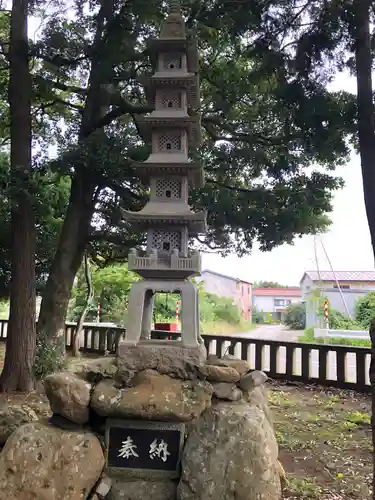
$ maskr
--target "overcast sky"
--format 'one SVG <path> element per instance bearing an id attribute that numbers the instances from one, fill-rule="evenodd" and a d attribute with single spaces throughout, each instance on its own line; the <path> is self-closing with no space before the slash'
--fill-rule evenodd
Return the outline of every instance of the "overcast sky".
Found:
<path id="1" fill-rule="evenodd" d="M 363 192 L 359 157 L 353 153 L 349 163 L 337 171 L 343 178 L 345 182 L 345 187 L 336 193 L 333 205 L 334 209 L 330 216 L 333 222 L 328 233 L 321 237 L 334 270 L 370 270 L 374 269 L 374 263 L 363 198 Z M 314 240 L 312 236 L 307 236 L 297 240 L 294 245 L 285 245 L 265 254 L 255 249 L 252 255 L 240 259 L 235 256 L 230 256 L 224 259 L 217 255 L 203 255 L 203 268 L 220 272 L 250 281 L 269 280 L 276 281 L 288 285 L 298 285 L 304 271 L 316 269 L 314 250 Z M 356 88 L 355 80 L 347 75 L 340 75 L 333 84 L 331 88 L 341 88 L 354 92 Z M 330 270 L 329 263 L 319 242 L 317 246 L 318 259 L 320 270 Z"/>

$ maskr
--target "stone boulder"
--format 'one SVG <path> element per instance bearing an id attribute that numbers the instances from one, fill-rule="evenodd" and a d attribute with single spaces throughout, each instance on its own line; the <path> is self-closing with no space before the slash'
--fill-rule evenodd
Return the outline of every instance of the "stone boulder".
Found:
<path id="1" fill-rule="evenodd" d="M 89 407 L 92 385 L 69 372 L 63 372 L 50 375 L 46 377 L 44 382 L 46 395 L 49 400 L 52 412 L 62 416 L 69 420 L 78 424 L 84 424 L 88 422 L 89 418 Z"/>
<path id="2" fill-rule="evenodd" d="M 173 379 L 166 375 L 161 375 L 153 370 L 144 370 L 133 379 L 134 387 L 118 388 L 115 381 L 109 380 L 103 380 L 95 387 L 91 399 L 91 406 L 99 415 L 118 418 L 141 418 L 165 421 L 189 421 L 200 416 L 203 411 L 211 405 L 212 386 L 205 381 L 184 381 L 177 379 Z"/>
<path id="3" fill-rule="evenodd" d="M 111 378 L 116 376 L 118 370 L 115 356 L 104 357 L 89 359 L 82 359 L 72 360 L 68 369 L 69 371 L 74 373 L 91 383 L 96 383 L 106 378 Z"/>
<path id="4" fill-rule="evenodd" d="M 246 393 L 246 392 L 243 393 L 245 401 L 246 401 L 251 405 L 256 407 L 263 411 L 268 421 L 273 429 L 273 420 L 272 413 L 269 407 L 268 400 L 268 392 L 266 386 L 260 386 L 255 388 L 250 392 Z"/>
<path id="5" fill-rule="evenodd" d="M 240 403 L 229 404 L 221 402 L 213 406 L 200 417 L 191 427 L 184 449 L 182 461 L 182 476 L 179 484 L 177 500 L 252 500 L 279 500 L 281 496 L 281 487 L 277 460 L 278 454 L 278 449 L 275 437 L 271 427 L 264 413 L 256 407 Z"/>
<path id="6" fill-rule="evenodd" d="M 225 400 L 234 401 L 239 401 L 242 397 L 242 391 L 237 388 L 235 384 L 220 382 L 222 383 L 217 383 L 213 384 L 213 388 L 214 392 L 213 393 L 216 398 Z"/>
<path id="7" fill-rule="evenodd" d="M 238 385 L 241 390 L 245 391 L 250 392 L 256 387 L 263 386 L 268 379 L 268 377 L 263 371 L 255 370 L 242 376 Z"/>
<path id="8" fill-rule="evenodd" d="M 135 346 L 131 346 L 120 343 L 118 348 L 117 359 L 117 363 L 119 370 L 118 374 L 122 381 L 126 384 L 132 385 L 131 380 L 137 373 L 147 369 L 152 369 L 161 374 L 171 375 L 184 380 L 194 380 L 198 378 L 203 378 L 199 368 L 204 364 L 207 355 L 204 345 L 194 348 L 183 347 L 182 342 L 176 341 L 149 341 Z"/>
<path id="9" fill-rule="evenodd" d="M 36 413 L 33 409 L 29 407 L 25 404 L 17 406 L 11 406 L 5 405 L 0 408 L 0 446 L 3 446 L 11 434 L 17 429 L 21 426 L 27 423 L 34 422 L 38 421 L 39 419 Z"/>
<path id="10" fill-rule="evenodd" d="M 238 372 L 241 377 L 250 371 L 250 366 L 248 362 L 244 360 L 239 359 L 232 355 L 227 355 L 222 358 L 218 358 L 217 356 L 212 355 L 207 358 L 207 365 L 211 365 L 224 367 L 228 367 L 232 368 Z"/>
<path id="11" fill-rule="evenodd" d="M 109 494 L 106 498 L 106 500 L 144 500 L 148 499 L 157 500 L 176 500 L 176 482 L 172 481 L 145 481 L 141 480 L 125 481 L 116 480 L 113 485 Z"/>
<path id="12" fill-rule="evenodd" d="M 67 432 L 41 423 L 31 423 L 18 428 L 7 441 L 0 455 L 0 500 L 8 500 L 12 499 L 23 500 L 86 500 L 101 474 L 105 462 L 102 449 L 98 440 L 92 433 Z"/>
<path id="13" fill-rule="evenodd" d="M 231 367 L 225 366 L 217 366 L 208 364 L 203 366 L 200 370 L 204 377 L 210 382 L 218 382 L 235 383 L 240 380 L 240 376 L 237 370 Z"/>

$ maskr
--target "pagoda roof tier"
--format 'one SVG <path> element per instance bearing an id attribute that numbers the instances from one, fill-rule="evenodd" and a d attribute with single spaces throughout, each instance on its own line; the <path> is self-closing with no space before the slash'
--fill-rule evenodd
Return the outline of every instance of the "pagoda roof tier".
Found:
<path id="1" fill-rule="evenodd" d="M 186 203 L 162 202 L 149 201 L 143 209 L 137 212 L 125 211 L 123 209 L 122 214 L 125 219 L 140 229 L 173 227 L 178 226 L 187 226 L 189 232 L 192 236 L 206 232 L 206 211 L 194 213 L 190 211 L 190 207 Z"/>
<path id="2" fill-rule="evenodd" d="M 199 60 L 197 44 L 197 40 L 193 37 L 188 39 L 151 39 L 147 42 L 151 63 L 153 68 L 157 68 L 158 60 L 158 54 L 161 52 L 186 52 L 187 60 L 187 67 L 189 72 L 196 73 L 199 71 Z"/>
<path id="3" fill-rule="evenodd" d="M 151 77 L 145 78 L 141 78 L 140 80 L 145 89 L 146 97 L 150 106 L 155 108 L 155 93 L 157 89 L 165 90 L 166 88 L 181 89 L 185 89 L 187 92 L 187 99 L 189 107 L 194 110 L 199 109 L 200 103 L 199 78 L 196 74 L 177 71 L 168 71 L 164 72 L 156 72 Z"/>
<path id="4" fill-rule="evenodd" d="M 175 161 L 167 163 L 167 155 L 162 154 L 158 155 L 153 153 L 152 157 L 161 156 L 163 161 L 161 162 L 156 161 L 136 162 L 132 164 L 132 168 L 137 169 L 137 175 L 144 181 L 148 182 L 151 177 L 170 175 L 186 176 L 188 178 L 190 186 L 198 189 L 204 187 L 204 177 L 203 168 L 197 163 L 187 161 L 183 162 Z"/>
<path id="5" fill-rule="evenodd" d="M 136 121 L 139 127 L 141 135 L 145 142 L 151 143 L 152 139 L 152 132 L 156 129 L 158 132 L 162 130 L 180 129 L 187 130 L 189 143 L 189 146 L 194 147 L 198 147 L 201 141 L 200 128 L 200 114 L 198 114 L 191 116 L 183 114 L 178 114 L 169 112 L 168 117 L 166 112 L 162 111 L 160 112 L 154 112 L 148 115 L 139 115 L 136 117 Z"/>

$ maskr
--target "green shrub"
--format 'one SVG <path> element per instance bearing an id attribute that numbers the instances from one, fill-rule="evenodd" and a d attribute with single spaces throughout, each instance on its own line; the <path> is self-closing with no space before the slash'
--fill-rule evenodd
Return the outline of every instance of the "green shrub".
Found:
<path id="1" fill-rule="evenodd" d="M 34 373 L 37 380 L 42 380 L 48 375 L 64 369 L 66 365 L 66 361 L 56 343 L 52 343 L 45 332 L 39 332 L 37 340 L 36 355 L 34 365 Z"/>
<path id="2" fill-rule="evenodd" d="M 266 312 L 265 314 L 264 312 L 264 318 L 263 323 L 269 325 L 276 324 L 279 322 L 275 320 L 270 312 Z"/>
<path id="3" fill-rule="evenodd" d="M 356 318 L 357 322 L 361 324 L 362 328 L 366 329 L 370 329 L 371 322 L 375 317 L 375 292 L 369 292 L 367 295 L 358 299 L 356 306 Z"/>
<path id="4" fill-rule="evenodd" d="M 309 342 L 314 342 L 315 338 L 314 337 L 314 328 L 307 328 L 309 329 L 305 329 L 304 336 L 300 337 L 299 336 L 299 340 Z M 303 339 L 305 340 L 302 340 Z"/>
<path id="5" fill-rule="evenodd" d="M 304 335 L 298 338 L 298 342 L 309 343 L 314 343 L 321 344 L 323 343 L 335 345 L 342 345 L 362 347 L 370 347 L 372 343 L 368 340 L 362 339 L 354 339 L 334 337 L 326 337 L 328 338 L 320 337 L 314 337 L 314 328 L 310 328 L 305 330 Z"/>
<path id="6" fill-rule="evenodd" d="M 230 300 L 221 298 L 215 305 L 214 309 L 214 313 L 216 317 L 219 321 L 227 322 L 229 324 L 238 324 L 241 322 L 242 318 L 241 314 L 237 306 Z"/>
<path id="7" fill-rule="evenodd" d="M 3 320 L 8 320 L 9 316 L 9 303 L 10 302 L 1 300 L 0 303 L 0 319 Z"/>
<path id="8" fill-rule="evenodd" d="M 263 313 L 256 310 L 256 308 L 253 308 L 252 313 L 252 323 L 255 324 L 263 324 L 264 322 L 264 315 Z"/>
<path id="9" fill-rule="evenodd" d="M 342 330 L 360 330 L 362 329 L 360 324 L 354 320 L 353 320 L 344 314 L 336 310 L 329 310 L 329 326 L 331 329 Z"/>
<path id="10" fill-rule="evenodd" d="M 286 325 L 293 329 L 300 330 L 305 329 L 306 323 L 306 309 L 305 304 L 301 303 L 295 303 L 297 304 L 292 304 L 288 306 L 284 320 L 285 325 Z"/>

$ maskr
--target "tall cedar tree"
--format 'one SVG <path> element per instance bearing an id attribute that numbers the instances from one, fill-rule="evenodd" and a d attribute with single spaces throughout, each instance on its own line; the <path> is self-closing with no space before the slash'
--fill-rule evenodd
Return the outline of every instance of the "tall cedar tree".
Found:
<path id="1" fill-rule="evenodd" d="M 28 19 L 28 0 L 13 0 L 11 15 L 9 60 L 10 68 L 9 94 L 11 145 L 11 164 L 10 177 L 11 193 L 12 271 L 7 346 L 4 366 L 0 381 L 1 391 L 31 391 L 34 385 L 33 368 L 35 356 L 36 336 L 35 297 L 35 255 L 36 233 L 31 193 L 32 189 L 31 152 L 31 83 L 29 67 L 29 52 L 27 31 Z"/>
<path id="2" fill-rule="evenodd" d="M 373 3 L 369 0 L 356 0 L 354 7 L 355 47 L 355 57 L 357 88 L 358 126 L 358 137 L 363 183 L 365 206 L 370 232 L 373 251 L 375 258 L 375 167 L 374 163 L 375 153 L 375 119 L 372 82 L 372 60 L 370 22 L 370 8 Z M 371 326 L 370 333 L 372 345 L 371 350 L 370 379 L 372 394 L 372 428 L 373 450 L 375 450 L 375 342 L 373 331 L 375 326 Z M 375 500 L 375 451 L 373 457 L 373 497 Z"/>

